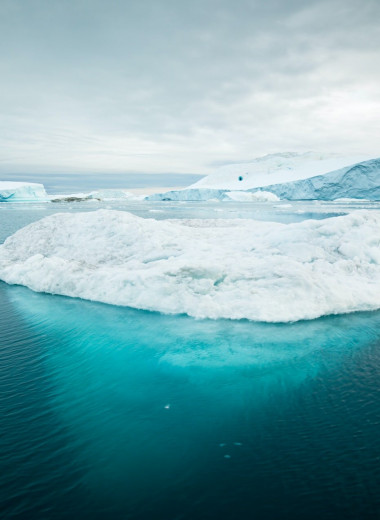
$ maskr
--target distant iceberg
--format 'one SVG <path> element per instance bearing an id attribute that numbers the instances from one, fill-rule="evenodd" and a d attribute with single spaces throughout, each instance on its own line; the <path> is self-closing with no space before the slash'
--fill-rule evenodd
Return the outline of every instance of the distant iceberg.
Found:
<path id="1" fill-rule="evenodd" d="M 103 189 L 85 193 L 78 193 L 58 195 L 51 195 L 50 200 L 55 203 L 60 202 L 72 202 L 95 201 L 108 201 L 131 200 L 136 201 L 144 199 L 144 195 L 138 196 L 124 189 Z"/>
<path id="2" fill-rule="evenodd" d="M 42 184 L 22 182 L 0 181 L 0 202 L 14 202 L 47 201 L 49 200 L 44 187 Z"/>
<path id="3" fill-rule="evenodd" d="M 213 174 L 203 178 L 188 188 L 202 189 L 249 190 L 265 186 L 296 181 L 328 173 L 373 158 L 361 155 L 342 156 L 338 154 L 309 152 L 302 153 L 286 152 L 273 154 L 257 158 L 250 162 L 225 165 L 216 170 Z"/>
<path id="4" fill-rule="evenodd" d="M 153 195 L 147 199 L 152 200 L 185 200 L 189 201 L 206 200 L 247 200 L 266 201 L 279 200 L 272 197 L 290 200 L 333 200 L 343 198 L 380 200 L 380 159 L 364 160 L 364 156 L 347 156 L 341 157 L 335 154 L 319 154 L 311 152 L 301 154 L 291 153 L 274 154 L 259 158 L 249 163 L 242 163 L 224 166 L 211 175 L 184 189 Z"/>
<path id="5" fill-rule="evenodd" d="M 10 284 L 24 285 L 36 291 L 64 295 L 165 313 L 184 313 L 197 318 L 224 318 L 274 322 L 285 322 L 316 318 L 324 315 L 380 309 L 380 211 L 357 211 L 345 216 L 287 224 L 240 219 L 182 220 L 162 220 L 144 219 L 125 212 L 106 210 L 92 212 L 55 214 L 29 225 L 8 238 L 0 248 L 0 279 Z"/>
<path id="6" fill-rule="evenodd" d="M 322 175 L 320 175 L 303 180 L 266 186 L 261 189 L 276 194 L 280 199 L 295 200 L 311 200 L 315 199 L 328 201 L 333 200 L 355 199 L 380 200 L 380 158 L 363 162 Z"/>
<path id="7" fill-rule="evenodd" d="M 145 198 L 145 200 L 154 201 L 229 201 L 233 200 L 238 201 L 247 201 L 268 202 L 281 200 L 276 195 L 268 191 L 259 191 L 255 192 L 243 191 L 233 191 L 218 189 L 187 188 L 187 189 L 170 191 L 165 193 L 156 193 Z"/>

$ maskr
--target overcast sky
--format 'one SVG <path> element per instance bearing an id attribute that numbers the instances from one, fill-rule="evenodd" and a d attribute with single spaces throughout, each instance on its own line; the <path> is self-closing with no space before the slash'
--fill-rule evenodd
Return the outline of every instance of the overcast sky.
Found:
<path id="1" fill-rule="evenodd" d="M 187 0 L 0 0 L 0 172 L 166 172 L 211 173 L 217 164 L 248 160 L 267 153 L 310 150 L 347 153 L 358 152 L 380 156 L 380 0 L 374 0 Z"/>

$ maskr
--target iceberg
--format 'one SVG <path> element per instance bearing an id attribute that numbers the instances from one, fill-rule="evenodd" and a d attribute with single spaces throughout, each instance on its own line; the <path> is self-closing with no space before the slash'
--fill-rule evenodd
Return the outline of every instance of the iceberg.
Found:
<path id="1" fill-rule="evenodd" d="M 298 153 L 286 152 L 282 153 L 272 154 L 257 158 L 250 162 L 225 165 L 217 169 L 215 173 L 201 179 L 188 188 L 205 189 L 246 190 L 276 184 L 294 181 L 322 175 L 372 158 L 364 155 L 346 156 L 341 156 L 337 154 L 331 154 L 312 152 Z"/>
<path id="2" fill-rule="evenodd" d="M 94 201 L 108 201 L 131 200 L 136 201 L 145 199 L 144 196 L 137 196 L 130 192 L 126 190 L 122 189 L 101 189 L 103 190 L 98 190 L 87 193 L 77 193 L 60 195 L 56 195 L 50 196 L 50 200 L 55 203 L 60 202 L 71 202 Z"/>
<path id="3" fill-rule="evenodd" d="M 147 196 L 145 200 L 154 201 L 196 201 L 219 200 L 229 200 L 226 194 L 226 190 L 214 189 L 208 189 L 187 188 L 179 190 L 174 190 L 163 193 L 157 193 Z"/>
<path id="4" fill-rule="evenodd" d="M 24 285 L 35 291 L 63 295 L 170 314 L 185 314 L 198 318 L 212 318 L 245 319 L 268 322 L 289 322 L 329 315 L 380 308 L 380 212 L 360 210 L 344 216 L 288 224 L 240 219 L 180 220 L 162 220 L 146 219 L 124 212 L 108 210 L 83 213 L 58 213 L 33 223 L 10 236 L 0 247 L 0 279 L 10 284 Z"/>
<path id="5" fill-rule="evenodd" d="M 322 175 L 315 176 L 307 179 L 280 184 L 266 186 L 261 189 L 273 193 L 282 199 L 293 200 L 311 200 L 315 199 L 328 201 L 335 200 L 359 199 L 360 200 L 380 200 L 380 158 L 363 162 Z"/>
<path id="6" fill-rule="evenodd" d="M 147 199 L 152 200 L 182 200 L 191 201 L 215 199 L 220 200 L 260 200 L 270 202 L 280 199 L 295 200 L 334 200 L 338 198 L 344 198 L 380 200 L 380 159 L 372 159 L 362 156 L 339 156 L 335 154 L 319 154 L 311 152 L 301 154 L 293 153 L 282 153 L 269 155 L 257 159 L 249 163 L 242 163 L 224 166 L 211 175 L 184 189 L 155 195 Z M 244 195 L 244 193 L 257 194 L 253 195 Z"/>
<path id="7" fill-rule="evenodd" d="M 0 202 L 18 202 L 41 201 L 47 201 L 49 200 L 44 187 L 43 184 L 22 182 L 0 181 Z"/>
<path id="8" fill-rule="evenodd" d="M 263 190 L 255 192 L 243 191 L 233 191 L 217 189 L 188 188 L 190 189 L 175 190 L 164 193 L 156 193 L 145 198 L 145 200 L 154 201 L 232 201 L 249 201 L 266 202 L 279 201 L 280 199 L 273 193 Z"/>

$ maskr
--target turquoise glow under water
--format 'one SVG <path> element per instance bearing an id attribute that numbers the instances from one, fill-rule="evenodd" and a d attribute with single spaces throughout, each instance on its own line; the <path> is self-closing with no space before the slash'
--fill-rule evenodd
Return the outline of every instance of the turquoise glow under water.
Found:
<path id="1" fill-rule="evenodd" d="M 380 509 L 380 448 L 378 438 L 379 421 L 380 313 L 362 313 L 284 325 L 223 321 L 197 321 L 184 316 L 168 316 L 36 293 L 0 283 L 0 329 L 5 331 L 1 339 L 0 360 L 1 474 L 2 506 L 5 518 L 142 518 L 146 519 L 243 518 L 375 518 Z"/>

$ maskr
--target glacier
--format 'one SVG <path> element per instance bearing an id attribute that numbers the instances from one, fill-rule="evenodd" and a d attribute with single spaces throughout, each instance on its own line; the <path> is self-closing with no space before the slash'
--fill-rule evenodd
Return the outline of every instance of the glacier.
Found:
<path id="1" fill-rule="evenodd" d="M 245 319 L 268 322 L 287 322 L 315 318 L 326 315 L 380 309 L 380 211 L 359 210 L 343 216 L 289 224 L 241 219 L 213 219 L 163 220 L 145 219 L 123 211 L 100 210 L 86 213 L 57 213 L 20 229 L 0 246 L 0 279 L 10 284 L 24 285 L 35 291 L 63 295 L 169 314 L 185 314 L 198 318 L 212 318 Z"/>
<path id="2" fill-rule="evenodd" d="M 19 182 L 7 181 L 0 181 L 0 202 L 19 202 L 42 201 L 48 201 L 49 199 L 43 185 L 38 183 Z"/>

